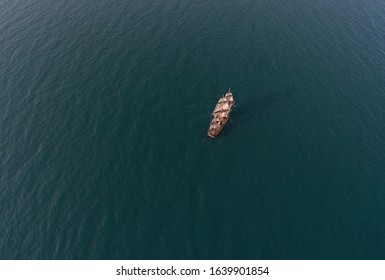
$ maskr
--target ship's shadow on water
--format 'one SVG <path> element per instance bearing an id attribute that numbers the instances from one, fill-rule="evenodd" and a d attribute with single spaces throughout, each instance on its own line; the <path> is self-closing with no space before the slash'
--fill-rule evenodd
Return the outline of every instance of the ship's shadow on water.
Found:
<path id="1" fill-rule="evenodd" d="M 230 124 L 233 125 L 239 124 L 245 122 L 249 122 L 267 110 L 272 106 L 281 102 L 288 98 L 292 97 L 294 94 L 294 92 L 284 92 L 270 95 L 262 99 L 258 100 L 253 99 L 243 100 L 236 104 L 236 108 L 233 110 Z"/>
<path id="2" fill-rule="evenodd" d="M 229 122 L 225 126 L 218 136 L 214 139 L 209 138 L 205 133 L 204 137 L 201 141 L 202 144 L 206 144 L 214 142 L 221 142 L 223 138 L 232 133 L 233 127 L 238 125 L 247 123 L 249 125 L 253 124 L 258 115 L 262 114 L 271 107 L 295 95 L 295 91 L 286 91 L 267 96 L 258 100 L 257 98 L 243 100 L 240 98 L 236 99 L 235 108 L 232 110 Z"/>
<path id="3" fill-rule="evenodd" d="M 253 121 L 258 115 L 262 114 L 271 107 L 280 102 L 284 101 L 284 100 L 293 96 L 295 92 L 293 91 L 286 91 L 280 93 L 272 94 L 263 98 L 259 100 L 253 99 L 242 100 L 236 101 L 235 108 L 233 108 L 229 122 L 225 126 L 218 136 L 214 139 L 207 137 L 201 140 L 201 143 L 209 143 L 213 141 L 217 142 L 221 142 L 221 139 L 227 135 L 232 133 L 233 127 L 242 124 L 246 123 L 250 126 L 250 123 L 254 123 Z"/>

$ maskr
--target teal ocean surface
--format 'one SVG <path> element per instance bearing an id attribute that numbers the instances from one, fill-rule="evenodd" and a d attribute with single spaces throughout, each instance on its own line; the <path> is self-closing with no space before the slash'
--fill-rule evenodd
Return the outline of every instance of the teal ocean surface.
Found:
<path id="1" fill-rule="evenodd" d="M 385 2 L 381 0 L 244 0 L 240 1 L 220 0 L 154 0 L 65 0 L 0 0 L 0 259 L 385 259 Z M 206 134 L 211 113 L 219 97 L 232 88 L 237 107 L 232 114 L 232 120 L 215 140 L 209 139 Z"/>

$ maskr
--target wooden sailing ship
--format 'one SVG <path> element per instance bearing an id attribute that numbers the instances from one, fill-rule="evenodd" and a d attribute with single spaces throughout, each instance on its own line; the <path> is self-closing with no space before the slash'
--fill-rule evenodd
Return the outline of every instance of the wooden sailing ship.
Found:
<path id="1" fill-rule="evenodd" d="M 218 103 L 217 103 L 215 108 L 211 115 L 212 118 L 210 124 L 208 131 L 208 136 L 212 138 L 215 138 L 220 132 L 229 120 L 232 106 L 234 105 L 234 101 L 233 96 L 230 89 L 229 89 L 227 93 L 219 99 Z"/>

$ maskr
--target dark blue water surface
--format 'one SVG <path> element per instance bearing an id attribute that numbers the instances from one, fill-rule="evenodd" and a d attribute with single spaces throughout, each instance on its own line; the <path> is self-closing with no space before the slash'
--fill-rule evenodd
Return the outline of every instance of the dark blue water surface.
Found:
<path id="1" fill-rule="evenodd" d="M 0 259 L 385 259 L 385 2 L 378 0 L 238 0 L 167 0 L 66 0 L 0 0 Z M 231 86 L 237 105 L 230 122 L 216 140 L 210 140 L 206 134 L 212 109 L 219 98 Z"/>

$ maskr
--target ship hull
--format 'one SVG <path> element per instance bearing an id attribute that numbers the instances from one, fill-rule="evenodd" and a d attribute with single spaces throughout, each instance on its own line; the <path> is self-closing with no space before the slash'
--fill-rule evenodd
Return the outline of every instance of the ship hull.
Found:
<path id="1" fill-rule="evenodd" d="M 215 136 L 219 136 L 218 135 L 222 130 L 226 124 L 227 124 L 228 120 L 225 120 L 223 123 L 222 127 L 221 125 L 220 128 L 215 132 L 217 133 L 210 133 L 212 132 L 208 131 L 207 135 L 212 138 L 213 138 L 213 139 L 217 137 Z"/>
<path id="2" fill-rule="evenodd" d="M 230 117 L 231 109 L 234 103 L 234 101 L 233 96 L 229 88 L 229 91 L 225 94 L 227 95 L 222 96 L 217 103 L 212 114 L 211 113 L 212 118 L 210 122 L 210 125 L 207 134 L 209 137 L 214 138 L 220 133 L 228 121 Z"/>

